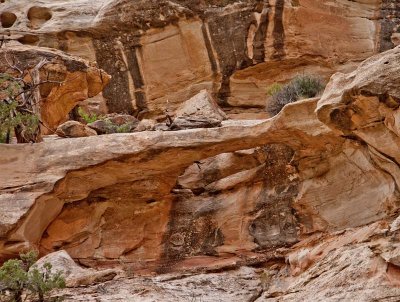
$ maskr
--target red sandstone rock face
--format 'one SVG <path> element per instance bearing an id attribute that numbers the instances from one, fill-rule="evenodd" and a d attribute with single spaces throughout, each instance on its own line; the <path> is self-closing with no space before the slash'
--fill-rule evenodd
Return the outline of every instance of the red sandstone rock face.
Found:
<path id="1" fill-rule="evenodd" d="M 261 269 L 244 267 L 234 272 L 186 277 L 181 276 L 115 281 L 104 286 L 104 300 L 189 301 L 193 291 L 205 300 L 259 301 L 348 300 L 367 301 L 399 297 L 398 209 L 399 205 L 399 84 L 400 48 L 365 61 L 355 72 L 334 74 L 321 99 L 304 100 L 287 106 L 274 119 L 253 121 L 225 120 L 219 128 L 109 135 L 74 139 L 46 139 L 45 143 L 33 145 L 0 145 L 0 258 L 6 259 L 27 248 L 38 248 L 44 254 L 63 249 L 85 266 L 122 266 L 128 274 L 216 271 L 250 265 Z M 137 113 L 141 117 L 163 115 L 165 109 L 174 111 L 182 102 L 205 88 L 209 88 L 231 116 L 260 116 L 266 87 L 274 82 L 284 82 L 298 72 L 313 71 L 327 77 L 336 70 L 344 71 L 368 56 L 387 47 L 398 20 L 396 6 L 387 1 L 357 1 L 349 3 L 326 1 L 224 1 L 224 5 L 216 1 L 110 1 L 62 3 L 57 1 L 28 8 L 23 2 L 10 1 L 2 5 L 0 20 L 4 31 L 10 32 L 9 39 L 42 46 L 53 46 L 98 62 L 114 78 L 102 95 L 89 101 L 90 106 L 101 103 L 104 97 L 110 111 Z M 101 91 L 105 84 L 102 72 L 84 62 L 61 53 L 40 49 L 32 55 L 22 57 L 24 63 L 52 54 L 56 70 L 66 77 L 77 76 L 75 84 L 64 90 L 53 86 L 43 93 L 59 110 L 42 104 L 48 123 L 58 124 L 76 103 Z M 72 301 L 98 299 L 99 288 L 69 292 Z M 138 283 L 146 287 L 137 293 Z"/>
<path id="2" fill-rule="evenodd" d="M 398 23 L 396 4 L 391 1 L 359 1 L 343 2 L 301 0 L 297 1 L 269 0 L 225 1 L 119 1 L 115 0 L 83 1 L 67 3 L 56 1 L 30 1 L 28 6 L 24 1 L 11 0 L 1 4 L 4 27 L 0 31 L 7 36 L 6 40 L 16 40 L 24 44 L 54 47 L 98 63 L 100 67 L 112 76 L 111 82 L 105 89 L 103 94 L 87 102 L 91 110 L 140 114 L 145 117 L 162 117 L 166 107 L 173 111 L 179 105 L 203 89 L 210 89 L 224 106 L 226 111 L 234 118 L 266 117 L 264 110 L 268 85 L 285 82 L 297 74 L 306 72 L 315 73 L 327 80 L 336 71 L 349 71 L 358 63 L 375 53 L 392 47 L 395 40 Z"/>
<path id="3" fill-rule="evenodd" d="M 188 266 L 192 257 L 205 266 L 214 257 L 243 257 L 249 261 L 254 257 L 263 257 L 263 251 L 291 245 L 309 233 L 332 231 L 367 224 L 387 217 L 397 209 L 396 168 L 390 161 L 397 158 L 385 144 L 374 144 L 374 132 L 378 130 L 380 139 L 390 126 L 395 130 L 396 124 L 375 120 L 372 130 L 363 125 L 363 132 L 353 131 L 367 145 L 340 136 L 317 119 L 314 108 L 323 121 L 326 109 L 337 105 L 334 97 L 328 107 L 324 105 L 330 93 L 346 96 L 347 89 L 355 92 L 353 84 L 366 91 L 360 83 L 374 80 L 369 73 L 373 72 L 383 81 L 376 92 L 385 96 L 379 111 L 394 117 L 397 108 L 386 100 L 396 100 L 397 63 L 400 49 L 396 48 L 383 56 L 371 59 L 361 65 L 355 79 L 350 73 L 337 87 L 334 77 L 317 107 L 317 99 L 307 100 L 287 106 L 281 114 L 270 120 L 253 122 L 225 121 L 221 128 L 106 136 L 76 139 L 72 145 L 67 139 L 31 146 L 3 146 L 5 172 L 20 166 L 21 172 L 14 171 L 11 175 L 21 175 L 15 179 L 4 176 L 2 182 L 4 203 L 11 197 L 26 205 L 13 213 L 13 207 L 3 213 L 4 256 L 25 244 L 39 245 L 44 253 L 64 248 L 74 257 L 89 265 L 125 260 L 136 268 L 150 268 L 162 271 Z M 354 112 L 369 113 L 369 106 L 376 106 L 374 99 L 364 99 L 362 109 L 353 108 Z M 368 116 L 352 114 L 354 121 L 369 121 Z M 231 154 L 226 152 L 266 146 L 261 148 Z M 31 187 L 28 191 L 16 189 L 21 185 Z M 31 227 L 39 215 L 41 223 Z M 392 73 L 379 76 L 391 67 Z M 48 204 L 52 204 L 52 211 L 48 211 Z M 215 158 L 204 159 L 218 154 Z"/>
<path id="4" fill-rule="evenodd" d="M 0 201 L 3 205 L 1 220 L 1 257 L 6 258 L 27 247 L 39 247 L 43 254 L 64 248 L 73 258 L 88 266 L 121 266 L 138 274 L 194 270 L 217 270 L 248 265 L 265 266 L 259 276 L 257 295 L 263 299 L 276 298 L 277 294 L 290 302 L 315 295 L 318 302 L 331 295 L 347 299 L 351 291 L 362 299 L 368 292 L 359 288 L 360 284 L 369 286 L 368 296 L 381 297 L 385 291 L 398 297 L 398 245 L 397 241 L 398 219 L 392 223 L 398 208 L 398 162 L 395 145 L 397 139 L 398 79 L 400 47 L 365 61 L 354 73 L 334 75 L 321 99 L 303 100 L 287 106 L 274 119 L 255 121 L 224 121 L 220 128 L 162 132 L 158 131 L 50 141 L 33 145 L 1 145 L 2 163 Z M 390 137 L 392 144 L 384 144 L 383 137 Z"/>

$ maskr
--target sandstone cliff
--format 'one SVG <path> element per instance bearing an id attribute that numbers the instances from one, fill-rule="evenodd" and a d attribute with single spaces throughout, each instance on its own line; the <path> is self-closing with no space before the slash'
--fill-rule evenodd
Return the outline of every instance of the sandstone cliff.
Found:
<path id="1" fill-rule="evenodd" d="M 245 265 L 266 265 L 264 290 L 258 293 L 266 299 L 282 294 L 284 300 L 297 301 L 304 295 L 314 296 L 320 287 L 326 289 L 317 296 L 322 300 L 329 294 L 345 298 L 348 293 L 358 290 L 361 298 L 368 294 L 356 286 L 371 284 L 368 293 L 377 297 L 389 293 L 397 295 L 397 222 L 392 223 L 398 208 L 398 125 L 396 118 L 399 106 L 398 80 L 400 47 L 367 60 L 351 74 L 335 74 L 320 100 L 312 99 L 290 104 L 274 119 L 254 121 L 226 121 L 221 128 L 99 136 L 77 139 L 61 139 L 33 145 L 2 145 L 1 201 L 3 205 L 1 231 L 3 239 L 1 253 L 4 258 L 28 246 L 39 246 L 43 253 L 64 249 L 79 262 L 91 266 L 111 266 L 122 263 L 137 274 L 152 271 L 161 273 L 185 270 L 230 268 Z M 331 277 L 320 276 L 325 270 Z M 351 265 L 356 259 L 360 265 Z M 335 284 L 325 278 L 334 278 Z"/>
<path id="2" fill-rule="evenodd" d="M 398 38 L 400 10 L 397 1 L 255 1 L 152 1 L 103 0 L 99 1 L 6 1 L 0 4 L 0 37 L 4 36 L 0 53 L 0 72 L 9 72 L 13 65 L 29 69 L 44 57 L 48 62 L 40 77 L 60 81 L 41 87 L 41 116 L 50 131 L 69 118 L 68 114 L 78 103 L 94 112 L 127 113 L 140 118 L 165 119 L 166 114 L 179 115 L 184 111 L 200 111 L 199 99 L 213 96 L 225 112 L 211 106 L 218 114 L 218 127 L 171 131 L 145 131 L 138 133 L 99 135 L 74 139 L 47 136 L 42 144 L 0 145 L 0 260 L 15 257 L 20 251 L 36 248 L 44 255 L 64 249 L 78 264 L 86 267 L 119 269 L 118 278 L 103 284 L 63 291 L 68 301 L 396 301 L 400 299 L 399 281 L 400 253 L 399 247 L 400 121 L 400 46 L 393 49 Z M 266 89 L 271 84 L 285 82 L 301 72 L 313 72 L 329 81 L 321 97 L 303 100 L 288 105 L 276 116 L 269 119 L 265 111 Z M 113 270 L 96 274 L 75 268 L 85 276 L 83 284 L 97 276 L 116 276 Z M 212 94 L 203 93 L 182 104 L 204 88 Z M 141 130 L 157 129 L 153 124 Z"/>
<path id="3" fill-rule="evenodd" d="M 267 87 L 275 82 L 285 82 L 298 73 L 315 72 L 328 79 L 335 71 L 350 71 L 359 62 L 378 52 L 392 48 L 398 39 L 399 16 L 398 3 L 392 0 L 377 1 L 321 1 L 299 0 L 293 1 L 275 0 L 217 1 L 177 0 L 172 1 L 146 0 L 124 1 L 120 0 L 76 1 L 32 1 L 8 0 L 0 4 L 2 26 L 0 34 L 7 41 L 17 41 L 23 44 L 57 48 L 97 63 L 113 78 L 102 95 L 89 101 L 92 107 L 101 111 L 134 113 L 149 117 L 160 117 L 166 108 L 171 110 L 204 88 L 212 90 L 232 117 L 243 118 L 266 117 L 264 110 Z"/>

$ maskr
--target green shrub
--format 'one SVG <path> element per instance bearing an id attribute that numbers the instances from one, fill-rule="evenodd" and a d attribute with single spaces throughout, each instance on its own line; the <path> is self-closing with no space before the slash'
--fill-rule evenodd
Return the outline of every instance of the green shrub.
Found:
<path id="1" fill-rule="evenodd" d="M 65 280 L 61 272 L 53 273 L 51 263 L 44 263 L 43 267 L 41 268 L 36 267 L 34 263 L 36 262 L 38 254 L 32 251 L 25 254 L 21 254 L 19 259 L 14 259 L 6 261 L 0 269 L 0 279 L 1 291 L 0 293 L 1 301 L 16 302 L 23 302 L 22 297 L 36 297 L 38 302 L 44 302 L 46 297 L 51 290 L 65 287 Z"/>
<path id="2" fill-rule="evenodd" d="M 132 125 L 128 123 L 126 123 L 120 126 L 116 126 L 116 132 L 119 133 L 130 133 L 132 130 Z"/>
<path id="3" fill-rule="evenodd" d="M 21 79 L 12 77 L 12 76 L 6 73 L 0 73 L 0 143 L 9 143 L 12 136 L 15 134 L 19 142 L 36 142 L 40 134 L 39 117 L 34 112 L 32 102 L 33 95 L 32 93 L 33 87 L 31 87 Z"/>
<path id="4" fill-rule="evenodd" d="M 34 114 L 22 112 L 18 110 L 18 102 L 15 100 L 4 100 L 0 102 L 0 143 L 9 143 L 11 135 L 15 129 L 20 129 L 22 135 L 26 138 L 33 137 L 38 130 L 39 124 L 39 118 Z"/>
<path id="5" fill-rule="evenodd" d="M 80 106 L 78 109 L 78 113 L 81 118 L 88 124 L 92 123 L 100 119 L 100 117 L 95 114 L 89 114 L 84 111 Z"/>
<path id="6" fill-rule="evenodd" d="M 306 75 L 301 75 L 303 76 L 298 76 L 294 78 L 290 83 L 294 86 L 299 98 L 311 98 L 316 96 L 323 90 L 325 86 L 322 81 L 318 78 L 314 76 Z"/>
<path id="7" fill-rule="evenodd" d="M 290 82 L 279 89 L 276 88 L 277 86 L 274 89 L 270 88 L 271 93 L 271 97 L 270 101 L 267 106 L 267 111 L 272 115 L 277 115 L 282 109 L 285 105 L 306 98 L 311 98 L 317 96 L 325 87 L 323 83 L 320 79 L 315 76 L 307 75 L 300 75 L 291 80 Z"/>
<path id="8" fill-rule="evenodd" d="M 277 83 L 275 83 L 271 85 L 267 88 L 267 95 L 272 96 L 276 94 L 280 91 L 282 90 L 282 85 Z"/>

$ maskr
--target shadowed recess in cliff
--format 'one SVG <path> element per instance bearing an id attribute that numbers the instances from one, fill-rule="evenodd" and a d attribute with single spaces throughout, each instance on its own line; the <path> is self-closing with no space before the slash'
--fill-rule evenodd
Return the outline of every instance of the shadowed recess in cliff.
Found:
<path id="1" fill-rule="evenodd" d="M 265 43 L 269 22 L 269 9 L 263 9 L 261 12 L 260 20 L 258 26 L 258 28 L 255 34 L 253 44 L 253 59 L 255 63 L 260 63 L 264 62 L 265 58 Z"/>
<path id="2" fill-rule="evenodd" d="M 285 2 L 284 0 L 276 0 L 274 16 L 274 24 L 273 33 L 272 33 L 274 41 L 273 42 L 274 53 L 272 54 L 271 59 L 275 60 L 279 60 L 284 58 L 285 56 L 284 44 L 285 40 L 285 35 L 283 23 L 283 18 Z"/>
<path id="3" fill-rule="evenodd" d="M 128 69 L 132 78 L 135 91 L 135 101 L 138 112 L 148 109 L 147 103 L 146 101 L 145 84 L 139 62 L 138 55 L 141 51 L 141 47 L 137 42 L 135 46 L 127 42 L 125 42 L 124 47 L 128 63 Z"/>
<path id="4" fill-rule="evenodd" d="M 182 194 L 178 194 L 172 202 L 172 207 L 169 216 L 170 217 L 167 229 L 163 237 L 163 252 L 161 256 L 161 264 L 158 270 L 161 272 L 166 272 L 170 269 L 173 269 L 173 265 L 186 258 L 192 256 L 217 256 L 216 247 L 223 245 L 224 241 L 224 237 L 221 231 L 218 227 L 217 215 L 215 214 L 222 208 L 220 204 L 211 199 L 207 201 L 200 197 L 196 200 Z"/>
<path id="5" fill-rule="evenodd" d="M 260 148 L 223 154 L 197 162 L 188 168 L 179 178 L 174 194 L 167 230 L 163 237 L 163 250 L 159 272 L 165 272 L 171 270 L 183 260 L 189 261 L 193 257 L 213 258 L 213 256 L 223 257 L 227 253 L 231 256 L 236 255 L 240 257 L 244 255 L 243 251 L 258 251 L 280 246 L 289 246 L 298 241 L 298 226 L 292 204 L 298 193 L 298 182 L 293 175 L 297 169 L 290 164 L 295 152 L 285 145 L 274 144 Z"/>

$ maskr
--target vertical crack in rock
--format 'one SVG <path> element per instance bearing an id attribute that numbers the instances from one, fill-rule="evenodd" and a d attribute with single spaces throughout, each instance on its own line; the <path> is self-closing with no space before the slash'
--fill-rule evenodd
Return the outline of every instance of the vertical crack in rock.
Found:
<path id="1" fill-rule="evenodd" d="M 276 60 L 280 60 L 284 58 L 285 56 L 284 44 L 285 40 L 285 35 L 283 21 L 283 17 L 285 1 L 283 0 L 276 0 L 274 18 L 274 24 L 273 33 L 272 33 L 274 41 L 273 42 L 274 53 L 272 54 L 271 59 Z"/>
<path id="2" fill-rule="evenodd" d="M 206 23 L 203 23 L 201 27 L 204 39 L 207 52 L 211 66 L 212 70 L 215 76 L 218 72 L 218 67 L 216 59 L 213 51 L 211 42 Z"/>
<path id="3" fill-rule="evenodd" d="M 135 89 L 135 94 L 136 106 L 139 112 L 148 109 L 146 98 L 145 88 L 145 84 L 140 65 L 138 56 L 141 52 L 141 45 L 131 45 L 125 42 L 124 47 L 128 61 L 128 69 L 130 73 L 133 80 L 133 84 Z"/>
<path id="4" fill-rule="evenodd" d="M 392 40 L 392 34 L 396 32 L 400 34 L 400 2 L 397 0 L 382 0 L 380 13 L 381 23 L 381 30 L 379 40 L 379 51 L 382 52 L 390 49 L 394 47 L 394 44 Z"/>
<path id="5" fill-rule="evenodd" d="M 261 13 L 260 20 L 258 26 L 258 28 L 255 34 L 253 45 L 253 60 L 256 64 L 264 62 L 265 58 L 265 42 L 269 24 L 269 9 L 266 8 L 265 7 Z"/>

